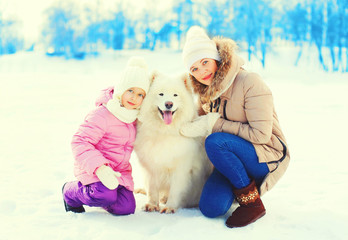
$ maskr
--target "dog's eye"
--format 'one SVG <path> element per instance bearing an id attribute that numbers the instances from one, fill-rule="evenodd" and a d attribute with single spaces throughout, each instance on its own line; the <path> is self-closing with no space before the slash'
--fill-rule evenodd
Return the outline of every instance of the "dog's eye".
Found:
<path id="1" fill-rule="evenodd" d="M 175 94 L 174 93 L 174 97 L 177 97 L 179 95 Z"/>
<path id="2" fill-rule="evenodd" d="M 162 93 L 160 93 L 159 96 L 164 96 L 164 94 Z"/>

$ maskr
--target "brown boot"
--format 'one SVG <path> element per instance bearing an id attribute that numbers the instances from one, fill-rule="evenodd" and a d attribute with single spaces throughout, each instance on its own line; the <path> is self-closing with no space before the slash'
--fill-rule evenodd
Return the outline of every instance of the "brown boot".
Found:
<path id="1" fill-rule="evenodd" d="M 237 201 L 240 205 L 232 214 L 226 221 L 226 226 L 231 228 L 236 227 L 242 227 L 247 225 L 255 221 L 265 215 L 266 212 L 263 204 L 260 198 L 259 193 L 256 186 L 255 181 L 252 181 L 249 185 L 244 188 L 240 189 L 234 189 L 235 196 Z"/>

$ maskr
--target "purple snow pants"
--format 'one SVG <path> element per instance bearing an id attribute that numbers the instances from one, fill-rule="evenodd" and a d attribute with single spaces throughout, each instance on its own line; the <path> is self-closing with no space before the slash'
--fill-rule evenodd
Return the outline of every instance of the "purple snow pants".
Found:
<path id="1" fill-rule="evenodd" d="M 65 184 L 63 191 L 63 197 L 67 204 L 73 207 L 79 207 L 83 205 L 94 207 L 102 207 L 107 211 L 113 214 L 118 215 L 124 215 L 133 214 L 135 211 L 136 205 L 134 196 L 132 191 L 130 191 L 123 186 L 119 185 L 115 190 L 111 190 L 106 187 L 100 182 L 93 183 L 88 185 L 82 185 L 82 183 L 78 181 L 73 181 Z"/>

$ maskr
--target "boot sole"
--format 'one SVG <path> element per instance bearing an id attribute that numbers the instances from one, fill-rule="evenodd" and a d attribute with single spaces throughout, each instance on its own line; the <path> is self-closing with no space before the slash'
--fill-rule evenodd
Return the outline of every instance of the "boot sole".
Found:
<path id="1" fill-rule="evenodd" d="M 257 220 L 264 216 L 265 216 L 266 212 L 265 211 L 263 212 L 257 216 L 251 221 L 248 223 L 240 225 L 228 225 L 226 221 L 225 225 L 230 228 L 234 228 L 243 227 L 255 222 Z"/>

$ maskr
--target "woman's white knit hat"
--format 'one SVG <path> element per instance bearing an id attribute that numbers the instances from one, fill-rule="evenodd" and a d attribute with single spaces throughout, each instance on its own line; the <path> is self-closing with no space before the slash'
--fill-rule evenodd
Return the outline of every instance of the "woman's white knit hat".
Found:
<path id="1" fill-rule="evenodd" d="M 148 71 L 147 63 L 145 61 L 142 57 L 131 57 L 128 62 L 126 67 L 122 75 L 120 80 L 116 86 L 115 84 L 114 91 L 114 98 L 116 97 L 121 100 L 121 97 L 126 90 L 133 87 L 137 87 L 142 89 L 147 93 L 149 89 L 150 83 L 150 77 Z"/>
<path id="2" fill-rule="evenodd" d="M 192 64 L 201 59 L 206 58 L 210 58 L 219 61 L 221 60 L 215 42 L 209 38 L 205 31 L 201 27 L 197 26 L 192 26 L 188 31 L 186 37 L 186 41 L 183 50 L 182 56 L 184 63 L 189 71 L 192 65 Z"/>

